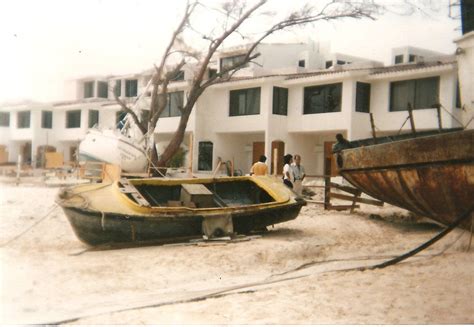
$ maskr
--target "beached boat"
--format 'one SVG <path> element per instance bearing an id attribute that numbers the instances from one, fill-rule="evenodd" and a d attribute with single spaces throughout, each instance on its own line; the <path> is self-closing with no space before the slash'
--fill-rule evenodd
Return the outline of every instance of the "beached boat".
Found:
<path id="1" fill-rule="evenodd" d="M 474 130 L 467 130 L 444 133 L 439 133 L 417 137 L 405 135 L 403 140 L 391 141 L 389 138 L 377 141 L 386 143 L 364 146 L 364 142 L 353 142 L 357 147 L 341 151 L 337 156 L 337 160 L 341 175 L 356 187 L 371 196 L 382 201 L 404 208 L 418 214 L 435 220 L 446 225 L 473 208 L 474 202 Z M 469 230 L 471 224 L 469 220 L 465 220 L 460 226 Z"/>
<path id="2" fill-rule="evenodd" d="M 132 173 L 145 172 L 147 165 L 147 160 L 145 150 L 142 146 L 138 145 L 134 140 L 123 135 L 118 131 L 106 130 L 102 131 L 94 129 L 90 129 L 80 144 L 78 149 L 79 161 L 95 161 L 104 162 L 120 166 L 123 171 Z"/>
<path id="3" fill-rule="evenodd" d="M 305 202 L 283 184 L 280 179 L 264 176 L 176 179 L 157 178 L 141 179 L 123 179 L 112 184 L 96 184 L 82 185 L 64 189 L 58 194 L 57 202 L 63 209 L 77 237 L 86 244 L 93 245 L 108 243 L 121 243 L 175 240 L 180 238 L 206 235 L 210 237 L 226 235 L 234 233 L 245 233 L 296 218 Z"/>

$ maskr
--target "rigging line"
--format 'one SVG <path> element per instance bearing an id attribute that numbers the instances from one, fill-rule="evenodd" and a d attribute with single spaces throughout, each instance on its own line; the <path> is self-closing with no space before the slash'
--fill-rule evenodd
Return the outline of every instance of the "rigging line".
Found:
<path id="1" fill-rule="evenodd" d="M 464 130 L 465 126 L 455 117 L 440 103 L 441 104 L 439 104 L 442 109 L 450 116 L 461 126 L 462 126 Z"/>
<path id="2" fill-rule="evenodd" d="M 387 261 L 383 263 L 366 268 L 371 270 L 384 268 L 402 261 L 420 252 L 435 243 L 446 235 L 459 225 L 462 222 L 467 218 L 470 217 L 471 213 L 474 209 L 474 205 L 472 205 L 466 212 L 458 217 L 455 221 L 450 224 L 442 231 L 434 237 L 428 241 L 424 243 L 418 247 L 412 250 L 393 259 Z"/>
<path id="3" fill-rule="evenodd" d="M 53 211 L 58 208 L 58 204 L 54 204 L 52 208 L 49 210 L 47 214 L 34 223 L 32 225 L 22 232 L 6 242 L 0 245 L 0 248 L 6 246 L 22 236 L 32 229 L 47 218 L 48 218 Z"/>
<path id="4" fill-rule="evenodd" d="M 401 131 L 406 123 L 409 119 L 409 116 L 407 116 L 407 117 L 402 125 L 399 130 L 397 134 L 398 135 L 400 135 Z"/>

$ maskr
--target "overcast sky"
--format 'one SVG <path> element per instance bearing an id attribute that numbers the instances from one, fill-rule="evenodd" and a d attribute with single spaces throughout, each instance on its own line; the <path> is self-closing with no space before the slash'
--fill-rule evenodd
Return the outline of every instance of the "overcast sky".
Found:
<path id="1" fill-rule="evenodd" d="M 70 99 L 72 95 L 66 92 L 74 78 L 90 75 L 113 75 L 137 72 L 149 68 L 159 60 L 161 53 L 178 21 L 184 1 L 140 0 L 14 0 L 16 1 L 0 1 L 0 102 L 9 101 L 21 98 L 39 101 L 52 101 Z M 302 42 L 312 39 L 316 41 L 330 41 L 332 51 L 370 58 L 389 64 L 391 48 L 407 45 L 425 48 L 449 54 L 455 51 L 453 40 L 460 36 L 460 20 L 449 18 L 448 0 L 411 0 L 431 3 L 432 7 L 423 7 L 423 11 L 407 16 L 386 13 L 375 20 L 347 20 L 328 23 L 324 22 L 292 32 L 275 35 L 270 41 L 277 42 Z M 268 9 L 281 12 L 288 11 L 301 4 L 304 0 L 273 0 L 266 5 Z M 391 4 L 398 0 L 387 0 L 380 3 Z M 210 23 L 205 17 L 201 17 L 203 24 Z"/>

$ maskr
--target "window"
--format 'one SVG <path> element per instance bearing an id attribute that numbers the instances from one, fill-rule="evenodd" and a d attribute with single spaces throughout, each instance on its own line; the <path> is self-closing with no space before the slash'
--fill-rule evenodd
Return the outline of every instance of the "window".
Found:
<path id="1" fill-rule="evenodd" d="M 209 69 L 209 78 L 212 78 L 216 76 L 217 74 L 217 69 Z"/>
<path id="2" fill-rule="evenodd" d="M 333 62 L 331 61 L 326 61 L 325 64 L 325 68 L 329 68 L 333 66 Z"/>
<path id="3" fill-rule="evenodd" d="M 178 71 L 174 77 L 170 79 L 172 80 L 170 81 L 180 81 L 184 80 L 185 75 L 184 71 Z"/>
<path id="4" fill-rule="evenodd" d="M 338 83 L 336 84 L 331 84 L 319 86 L 308 87 L 304 88 L 304 114 L 324 113 L 331 112 L 341 112 L 341 106 L 342 83 Z"/>
<path id="5" fill-rule="evenodd" d="M 392 82 L 390 86 L 390 111 L 399 111 L 408 110 L 408 104 L 410 103 L 413 109 L 424 109 L 431 108 L 439 102 L 439 76 L 429 78 Z"/>
<path id="6" fill-rule="evenodd" d="M 133 80 L 125 80 L 125 96 L 128 97 L 133 97 L 137 96 L 137 80 L 135 79 Z"/>
<path id="7" fill-rule="evenodd" d="M 212 169 L 212 165 L 213 147 L 213 143 L 211 142 L 199 142 L 198 163 L 198 170 L 209 171 L 213 170 Z"/>
<path id="8" fill-rule="evenodd" d="M 94 83 L 93 81 L 89 81 L 84 83 L 84 98 L 90 98 L 94 96 L 93 87 L 94 89 Z"/>
<path id="9" fill-rule="evenodd" d="M 30 126 L 30 120 L 31 112 L 29 111 L 21 111 L 17 113 L 17 128 L 29 128 Z"/>
<path id="10" fill-rule="evenodd" d="M 273 114 L 283 115 L 287 115 L 288 99 L 288 89 L 286 88 L 274 87 L 273 90 Z"/>
<path id="11" fill-rule="evenodd" d="M 99 111 L 97 110 L 89 110 L 88 123 L 88 128 L 92 128 L 93 127 L 99 123 Z"/>
<path id="12" fill-rule="evenodd" d="M 346 64 L 346 61 L 341 60 L 337 60 L 337 64 L 339 65 L 343 65 Z"/>
<path id="13" fill-rule="evenodd" d="M 106 82 L 99 81 L 98 84 L 98 89 L 97 96 L 101 98 L 108 98 L 108 83 Z"/>
<path id="14" fill-rule="evenodd" d="M 411 62 L 415 62 L 417 58 L 417 56 L 415 55 L 411 55 L 410 53 L 409 58 L 409 60 L 407 61 Z"/>
<path id="15" fill-rule="evenodd" d="M 260 88 L 250 88 L 246 89 L 230 91 L 230 110 L 229 115 L 232 116 L 251 115 L 255 115 L 260 113 Z"/>
<path id="16" fill-rule="evenodd" d="M 459 80 L 458 78 L 456 85 L 456 108 L 462 108 L 462 103 L 460 93 L 460 87 Z"/>
<path id="17" fill-rule="evenodd" d="M 10 125 L 10 113 L 8 112 L 0 112 L 0 127 L 9 127 Z"/>
<path id="18" fill-rule="evenodd" d="M 403 63 L 404 57 L 403 55 L 396 55 L 395 58 L 395 64 L 399 64 Z"/>
<path id="19" fill-rule="evenodd" d="M 184 93 L 183 91 L 180 91 L 176 92 L 168 93 L 167 98 L 167 105 L 160 117 L 177 117 L 181 116 L 181 110 L 183 106 L 184 102 Z"/>
<path id="20" fill-rule="evenodd" d="M 118 97 L 122 96 L 121 95 L 121 87 L 122 85 L 121 80 L 117 80 L 115 81 L 114 90 L 114 95 L 116 95 Z"/>
<path id="21" fill-rule="evenodd" d="M 52 127 L 52 111 L 42 111 L 41 122 L 41 127 L 47 129 L 51 129 Z"/>
<path id="22" fill-rule="evenodd" d="M 298 67 L 303 67 L 304 69 L 305 65 L 305 60 L 299 60 L 298 63 Z"/>
<path id="23" fill-rule="evenodd" d="M 116 127 L 120 129 L 124 126 L 125 122 L 125 120 L 124 120 L 127 114 L 125 111 L 120 111 L 116 112 Z"/>
<path id="24" fill-rule="evenodd" d="M 371 85 L 367 83 L 357 82 L 356 87 L 356 112 L 360 112 L 369 113 L 370 111 L 370 101 Z"/>
<path id="25" fill-rule="evenodd" d="M 236 55 L 238 56 L 233 56 L 225 58 L 222 58 L 220 61 L 220 71 L 223 72 L 223 71 L 232 67 L 234 67 L 243 61 L 246 57 L 246 55 Z M 240 67 L 246 67 L 248 66 L 248 62 L 247 64 L 246 64 Z"/>
<path id="26" fill-rule="evenodd" d="M 81 110 L 72 110 L 66 112 L 66 128 L 80 128 L 81 124 Z"/>

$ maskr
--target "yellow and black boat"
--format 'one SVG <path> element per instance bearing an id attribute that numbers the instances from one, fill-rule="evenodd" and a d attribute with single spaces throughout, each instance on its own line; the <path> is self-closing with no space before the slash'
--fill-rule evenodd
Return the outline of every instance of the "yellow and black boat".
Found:
<path id="1" fill-rule="evenodd" d="M 295 219 L 306 202 L 283 184 L 280 179 L 267 176 L 246 176 L 236 177 L 173 179 L 159 178 L 123 179 L 111 184 L 95 184 L 81 185 L 61 190 L 56 200 L 63 209 L 77 237 L 83 242 L 89 245 L 117 243 L 165 242 L 183 238 L 206 235 L 210 237 L 227 235 L 234 233 L 245 233 L 290 220 Z"/>

